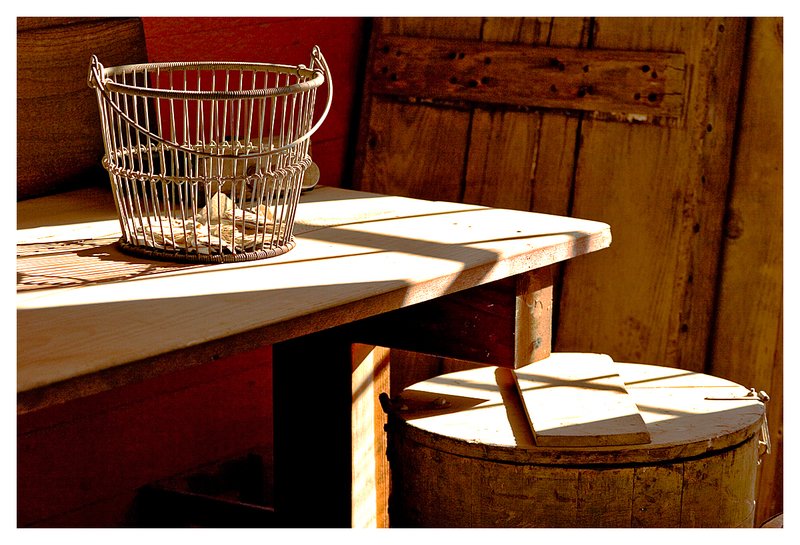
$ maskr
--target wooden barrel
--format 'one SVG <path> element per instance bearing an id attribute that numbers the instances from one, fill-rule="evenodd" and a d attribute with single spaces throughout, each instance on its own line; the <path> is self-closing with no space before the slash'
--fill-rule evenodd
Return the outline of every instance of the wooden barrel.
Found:
<path id="1" fill-rule="evenodd" d="M 724 379 L 677 369 L 649 365 L 615 363 L 615 368 L 635 402 L 651 438 L 646 444 L 588 447 L 537 447 L 519 395 L 499 378 L 503 370 L 487 367 L 442 375 L 407 387 L 391 404 L 389 430 L 392 485 L 390 512 L 392 526 L 431 527 L 753 527 L 756 472 L 762 448 L 759 441 L 764 405 L 757 398 L 733 399 L 748 395 L 748 389 Z M 523 369 L 535 372 L 535 363 Z"/>

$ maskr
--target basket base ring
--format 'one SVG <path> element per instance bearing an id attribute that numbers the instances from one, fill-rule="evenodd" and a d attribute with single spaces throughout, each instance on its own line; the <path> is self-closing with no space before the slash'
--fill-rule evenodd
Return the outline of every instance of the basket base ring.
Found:
<path id="1" fill-rule="evenodd" d="M 143 257 L 149 259 L 179 263 L 197 263 L 212 264 L 253 261 L 273 257 L 287 253 L 297 245 L 293 237 L 285 244 L 271 249 L 227 254 L 202 254 L 168 250 L 131 244 L 120 238 L 116 243 L 117 248 L 123 253 L 137 257 Z"/>

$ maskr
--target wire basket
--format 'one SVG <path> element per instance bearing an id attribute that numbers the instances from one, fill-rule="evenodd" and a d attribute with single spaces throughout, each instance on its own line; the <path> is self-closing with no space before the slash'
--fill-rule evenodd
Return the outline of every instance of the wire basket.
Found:
<path id="1" fill-rule="evenodd" d="M 294 248 L 293 226 L 305 172 L 311 164 L 310 137 L 321 125 L 331 108 L 332 84 L 329 68 L 318 47 L 314 46 L 309 67 L 259 63 L 205 62 L 153 63 L 105 68 L 94 55 L 90 62 L 89 85 L 96 90 L 105 149 L 102 165 L 108 171 L 122 232 L 119 242 L 122 251 L 145 257 L 172 261 L 205 262 L 247 261 L 280 255 Z M 317 90 L 327 81 L 327 101 L 317 121 L 313 123 Z"/>

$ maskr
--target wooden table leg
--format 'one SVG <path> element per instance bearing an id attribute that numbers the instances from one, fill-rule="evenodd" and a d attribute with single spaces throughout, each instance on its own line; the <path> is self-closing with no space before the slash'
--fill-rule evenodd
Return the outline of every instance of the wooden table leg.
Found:
<path id="1" fill-rule="evenodd" d="M 352 377 L 351 433 L 352 451 L 352 463 L 351 523 L 354 528 L 389 527 L 388 506 L 390 483 L 390 474 L 387 454 L 387 436 L 384 428 L 387 418 L 381 407 L 378 397 L 381 393 L 390 393 L 389 370 L 389 349 L 361 344 L 354 344 L 351 351 L 353 368 Z"/>
<path id="2" fill-rule="evenodd" d="M 338 328 L 278 344 L 274 347 L 275 509 L 280 525 L 290 527 L 365 527 L 388 526 L 387 510 L 389 475 L 384 427 L 385 417 L 377 397 L 382 392 L 389 392 L 388 350 L 360 344 L 351 344 L 346 331 Z"/>
<path id="3" fill-rule="evenodd" d="M 533 362 L 542 360 L 550 356 L 552 345 L 553 288 L 553 267 L 549 266 L 515 276 L 515 287 L 516 291 L 515 300 L 516 306 L 514 332 L 515 347 L 514 356 L 514 367 L 518 368 Z"/>
<path id="4" fill-rule="evenodd" d="M 386 452 L 385 417 L 377 398 L 382 392 L 389 393 L 389 350 L 374 344 L 414 349 L 447 357 L 482 356 L 469 359 L 506 367 L 517 368 L 548 357 L 551 349 L 553 294 L 552 268 L 548 267 L 386 315 L 277 344 L 274 348 L 275 510 L 282 525 L 304 527 L 384 527 L 389 525 L 387 508 L 390 476 Z M 370 344 L 354 344 L 354 338 Z"/>

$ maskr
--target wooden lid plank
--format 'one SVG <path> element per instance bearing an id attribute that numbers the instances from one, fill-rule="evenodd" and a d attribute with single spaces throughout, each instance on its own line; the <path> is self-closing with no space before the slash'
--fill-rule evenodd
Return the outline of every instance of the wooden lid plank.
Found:
<path id="1" fill-rule="evenodd" d="M 514 371 L 513 375 L 538 446 L 560 447 L 573 446 L 600 446 L 642 444 L 650 442 L 650 435 L 635 403 L 629 395 L 612 359 L 608 355 L 574 353 L 556 360 L 546 359 Z"/>

